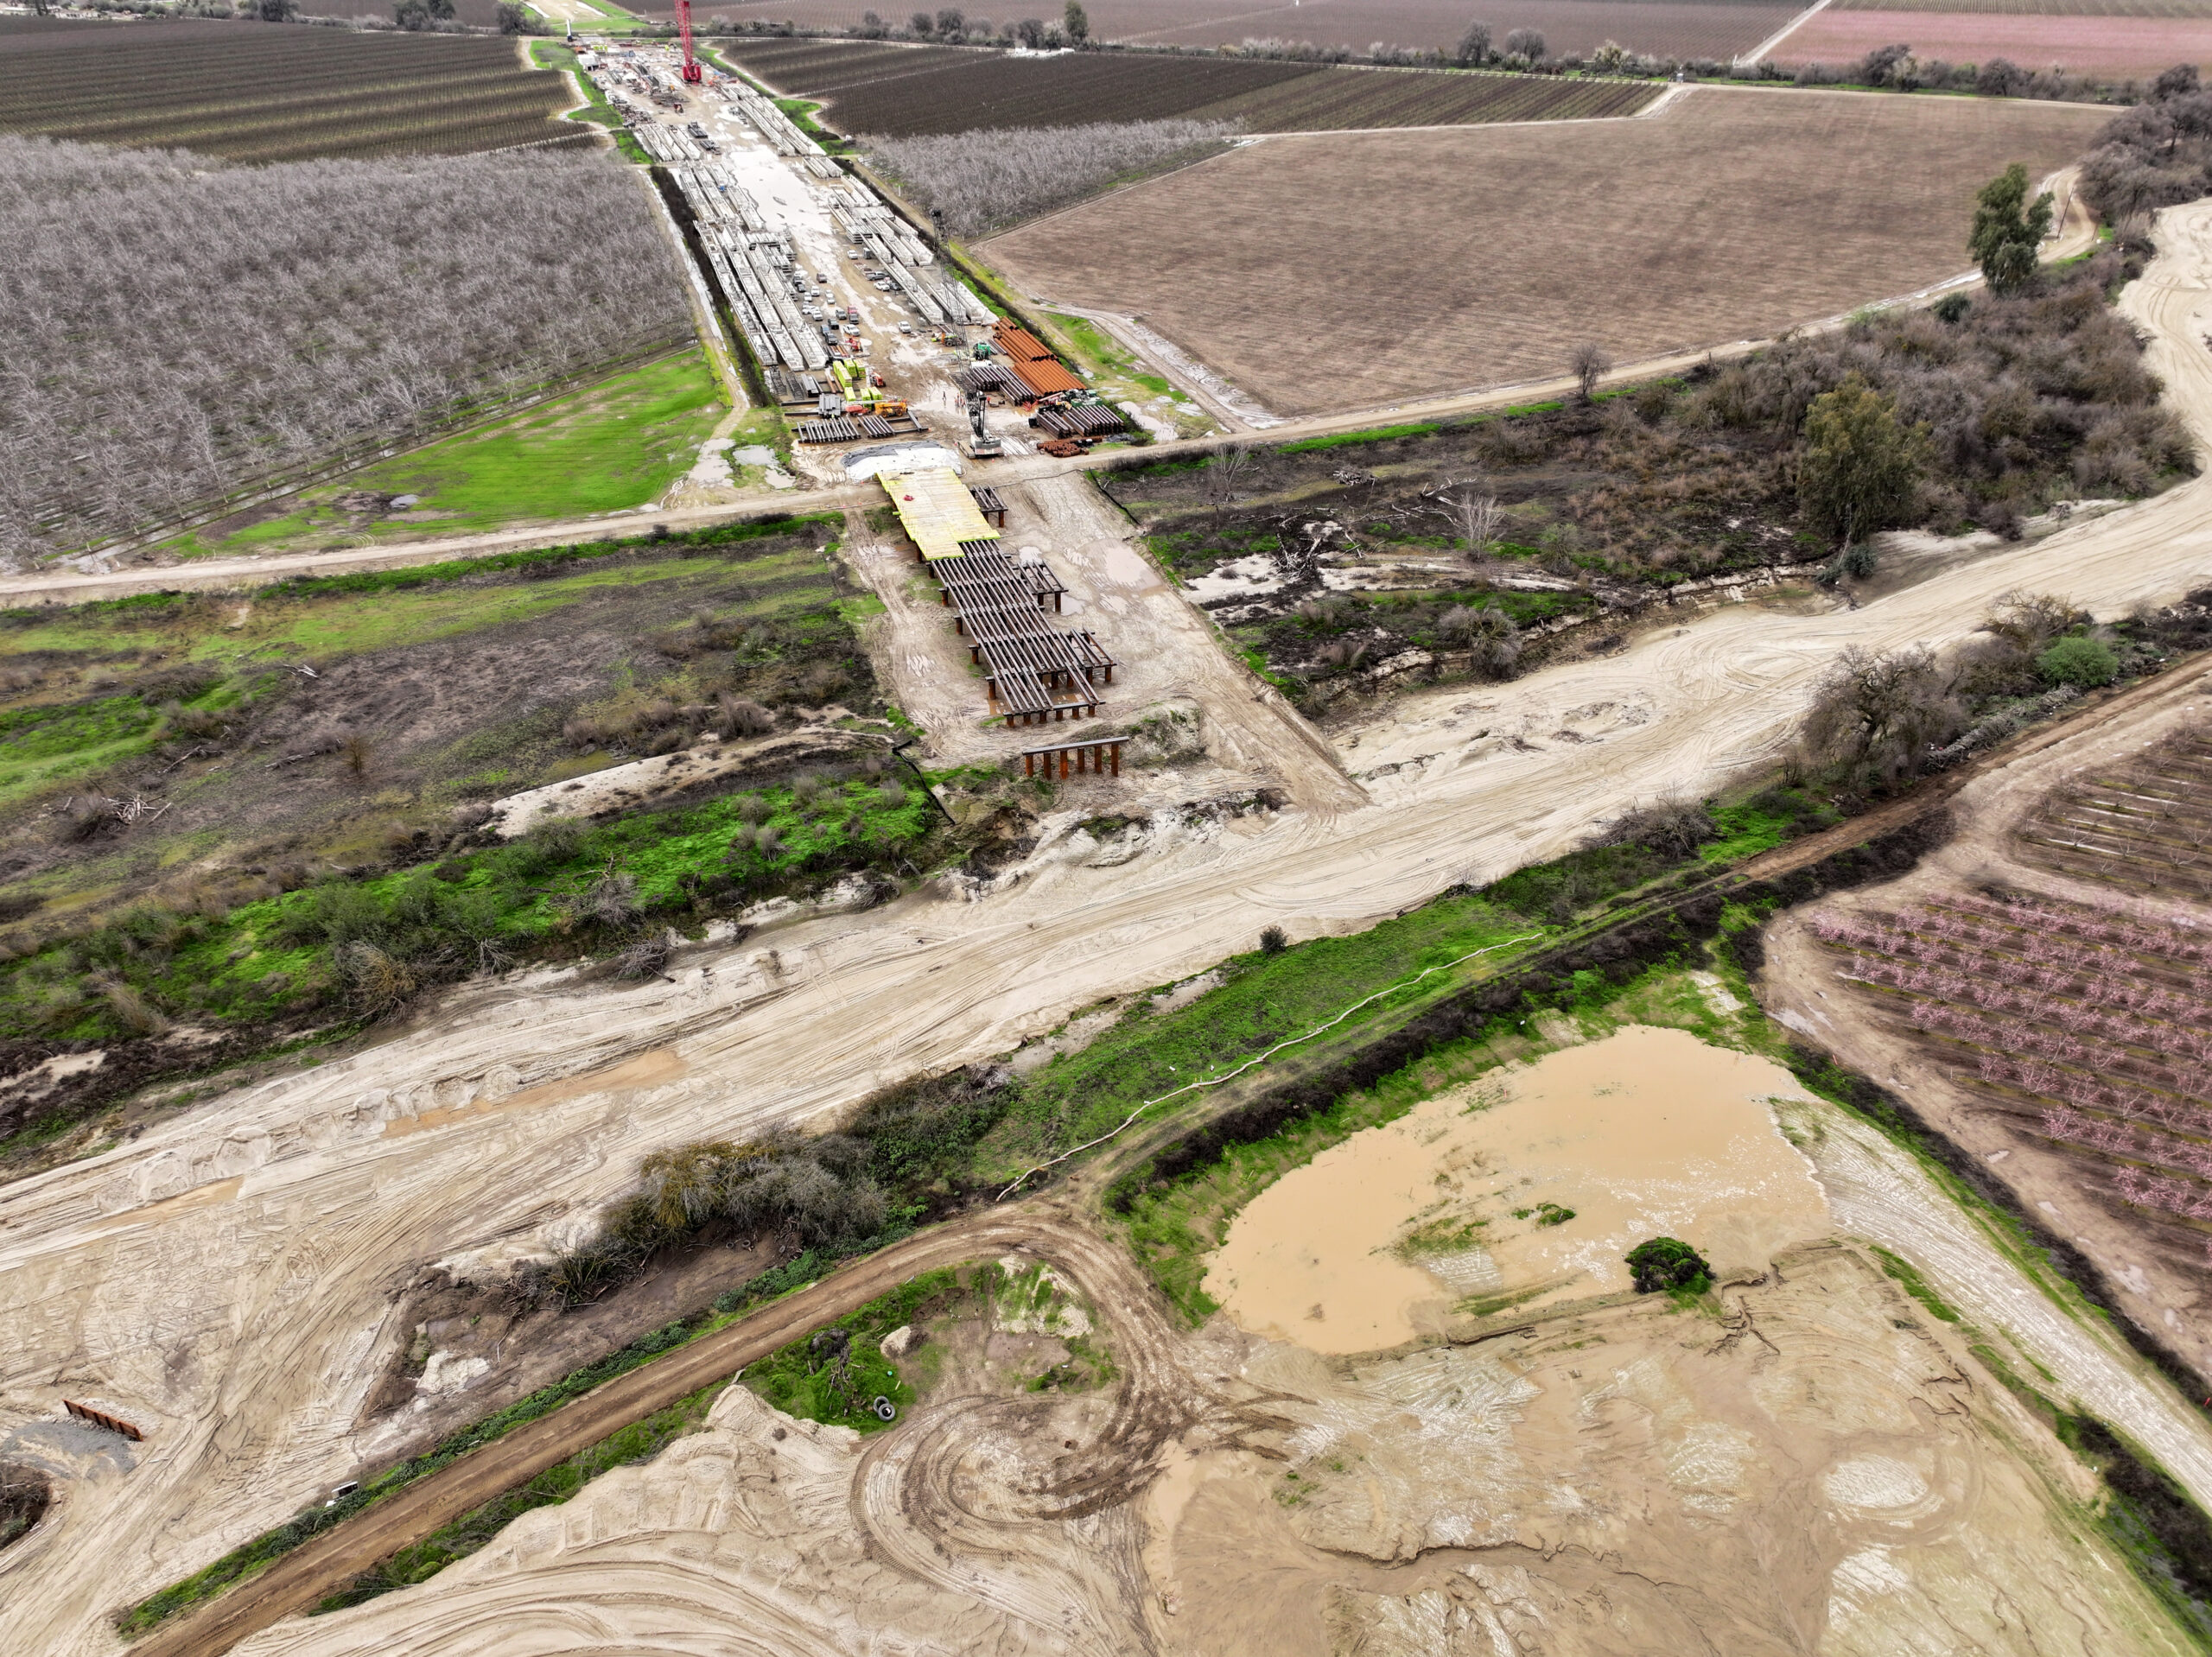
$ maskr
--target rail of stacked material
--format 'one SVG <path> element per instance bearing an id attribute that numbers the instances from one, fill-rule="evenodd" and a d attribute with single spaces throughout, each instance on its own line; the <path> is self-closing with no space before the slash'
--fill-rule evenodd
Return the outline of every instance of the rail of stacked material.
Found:
<path id="1" fill-rule="evenodd" d="M 910 232 L 902 230 L 899 236 L 899 246 L 903 258 L 909 263 L 918 267 L 930 265 L 935 262 L 928 246 Z"/>
<path id="2" fill-rule="evenodd" d="M 880 235 L 870 232 L 865 238 L 866 244 L 878 265 L 887 271 L 894 268 L 898 263 Z"/>

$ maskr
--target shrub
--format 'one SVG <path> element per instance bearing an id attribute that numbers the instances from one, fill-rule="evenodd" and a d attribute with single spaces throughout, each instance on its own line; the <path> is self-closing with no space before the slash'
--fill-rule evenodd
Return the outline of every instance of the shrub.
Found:
<path id="1" fill-rule="evenodd" d="M 1260 937 L 1260 949 L 1265 955 L 1273 955 L 1283 953 L 1289 946 L 1284 929 L 1277 925 L 1270 925 L 1263 930 Z"/>
<path id="2" fill-rule="evenodd" d="M 1641 1293 L 1677 1290 L 1700 1290 L 1710 1282 L 1711 1273 L 1708 1265 L 1690 1246 L 1671 1237 L 1659 1236 L 1640 1244 L 1624 1258 L 1631 1269 L 1635 1289 Z"/>
<path id="3" fill-rule="evenodd" d="M 1719 837 L 1719 830 L 1703 803 L 1680 798 L 1632 808 L 1612 823 L 1596 843 L 1599 845 L 1640 844 L 1675 859 L 1688 858 L 1700 845 Z"/>
<path id="4" fill-rule="evenodd" d="M 2117 676 L 2118 663 L 2113 651 L 2103 643 L 2089 637 L 2075 636 L 2060 639 L 2036 657 L 2037 670 L 2046 683 L 2087 689 L 2110 684 Z"/>

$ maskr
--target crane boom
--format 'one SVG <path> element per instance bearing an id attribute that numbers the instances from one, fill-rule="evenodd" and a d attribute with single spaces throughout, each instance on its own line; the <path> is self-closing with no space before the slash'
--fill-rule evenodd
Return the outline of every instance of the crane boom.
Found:
<path id="1" fill-rule="evenodd" d="M 689 0 L 676 0 L 676 10 L 682 47 L 681 79 L 689 84 L 698 84 L 703 80 L 703 69 L 694 56 L 690 3 Z"/>

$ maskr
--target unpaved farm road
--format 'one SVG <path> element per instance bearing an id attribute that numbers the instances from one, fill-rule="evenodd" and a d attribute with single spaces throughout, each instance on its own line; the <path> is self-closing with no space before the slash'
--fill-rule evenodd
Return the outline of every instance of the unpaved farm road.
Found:
<path id="1" fill-rule="evenodd" d="M 1180 979 L 1246 947 L 1272 922 L 1297 936 L 1360 929 L 1463 879 L 1483 880 L 1567 848 L 1630 801 L 1707 788 L 1777 753 L 1811 686 L 1846 644 L 1879 647 L 1961 638 L 1996 594 L 2019 585 L 2069 594 L 2108 615 L 2212 580 L 2212 474 L 2152 500 L 1974 563 L 1849 612 L 1788 617 L 1739 606 L 1619 654 L 1491 688 L 1447 687 L 1402 702 L 1348 744 L 1353 765 L 1376 771 L 1370 807 L 1297 809 L 1197 830 L 1157 830 L 1141 854 L 1102 868 L 1087 835 L 1044 848 L 1020 882 L 969 903 L 924 892 L 862 915 L 818 918 L 741 946 L 695 951 L 668 983 L 588 986 L 549 971 L 467 987 L 379 1046 L 200 1104 L 115 1149 L 0 1192 L 0 1431 L 56 1418 L 62 1395 L 102 1401 L 149 1429 L 128 1472 L 75 1479 L 38 1533 L 0 1556 L 0 1605 L 12 1647 L 45 1654 L 114 1650 L 105 1614 L 197 1568 L 405 1443 L 406 1417 L 363 1421 L 364 1400 L 410 1332 L 393 1327 L 396 1292 L 429 1261 L 480 1273 L 578 1235 L 655 1148 L 820 1120 L 892 1079 L 998 1055 L 1098 997 Z M 2124 299 L 2179 412 L 2212 449 L 2212 202 L 2164 214 L 2158 263 Z M 2212 1458 L 2173 1470 L 2212 1501 Z"/>

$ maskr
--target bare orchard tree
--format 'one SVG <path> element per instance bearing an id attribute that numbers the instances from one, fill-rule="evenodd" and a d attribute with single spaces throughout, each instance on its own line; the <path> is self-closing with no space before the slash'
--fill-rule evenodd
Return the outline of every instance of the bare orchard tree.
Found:
<path id="1" fill-rule="evenodd" d="M 1586 341 L 1575 347 L 1570 358 L 1571 371 L 1576 379 L 1579 397 L 1586 403 L 1592 400 L 1598 383 L 1613 367 L 1613 360 L 1603 346 L 1593 341 Z"/>
<path id="2" fill-rule="evenodd" d="M 872 162 L 943 215 L 946 229 L 956 237 L 969 238 L 1074 200 L 1122 176 L 1197 159 L 1221 149 L 1239 129 L 1235 123 L 1169 119 L 1040 129 L 1011 129 L 863 140 Z M 1046 46 L 1056 26 L 1032 18 L 1016 24 L 1017 37 L 1032 48 Z"/>
<path id="3" fill-rule="evenodd" d="M 690 332 L 677 267 L 635 177 L 614 157 L 544 153 L 333 161 L 232 168 L 202 157 L 0 135 L 0 314 L 9 318 L 0 368 L 0 562 L 52 555 L 208 499 L 257 474 L 434 426 L 457 407 L 524 389 Z"/>
<path id="4" fill-rule="evenodd" d="M 1503 522 L 1503 512 L 1496 496 L 1484 490 L 1478 480 L 1470 479 L 1448 486 L 1438 498 L 1449 517 L 1471 562 L 1478 561 L 1497 538 Z"/>
<path id="5" fill-rule="evenodd" d="M 1211 458 L 1201 477 L 1202 490 L 1217 518 L 1233 504 L 1249 479 L 1255 462 L 1254 452 L 1248 444 L 1231 443 L 1217 451 Z"/>

